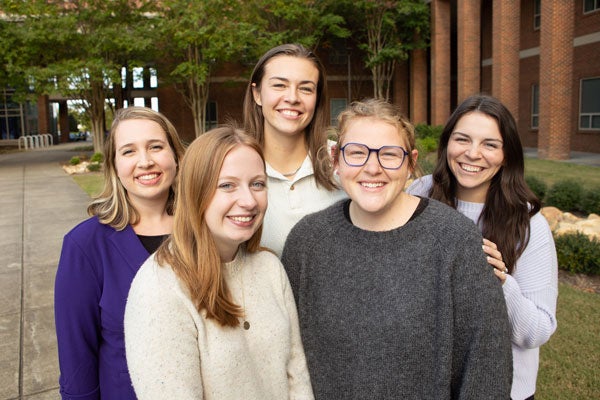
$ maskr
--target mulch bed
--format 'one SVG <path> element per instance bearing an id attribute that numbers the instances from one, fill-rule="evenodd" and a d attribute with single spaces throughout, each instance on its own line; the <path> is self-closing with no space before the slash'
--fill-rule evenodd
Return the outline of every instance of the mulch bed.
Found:
<path id="1" fill-rule="evenodd" d="M 559 269 L 559 273 L 558 277 L 560 282 L 568 284 L 577 288 L 585 292 L 600 294 L 600 276 L 594 275 L 579 274 L 575 274 Z"/>

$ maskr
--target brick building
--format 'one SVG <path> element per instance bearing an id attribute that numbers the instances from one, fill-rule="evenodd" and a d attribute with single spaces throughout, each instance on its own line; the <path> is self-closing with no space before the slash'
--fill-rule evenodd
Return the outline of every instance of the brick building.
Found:
<path id="1" fill-rule="evenodd" d="M 569 158 L 569 151 L 586 151 L 600 153 L 600 0 L 430 0 L 431 16 L 431 45 L 429 49 L 414 51 L 408 61 L 397 66 L 393 82 L 392 99 L 415 123 L 443 124 L 459 102 L 469 95 L 480 92 L 491 94 L 502 100 L 515 116 L 524 146 L 538 148 L 540 157 L 555 159 Z M 328 73 L 329 111 L 333 123 L 336 115 L 349 101 L 373 95 L 369 72 L 361 66 L 361 58 L 357 50 L 347 50 L 345 43 L 317 51 Z M 241 121 L 244 91 L 250 71 L 248 66 L 228 65 L 213 73 L 207 109 L 207 128 L 231 119 Z M 156 84 L 161 80 L 144 79 L 141 85 L 133 82 L 128 89 L 129 104 L 139 104 L 156 107 L 171 119 L 185 140 L 192 140 L 194 135 L 190 112 L 174 89 Z M 47 101 L 59 100 L 50 98 L 38 101 L 38 130 L 52 131 L 51 109 Z M 53 124 L 61 127 L 66 121 L 65 100 L 61 100 Z"/>
<path id="2" fill-rule="evenodd" d="M 443 124 L 449 113 L 462 99 L 475 92 L 485 92 L 501 99 L 515 116 L 524 146 L 537 148 L 541 157 L 555 159 L 568 159 L 570 150 L 600 152 L 600 0 L 547 1 L 533 0 L 431 0 L 430 92 L 429 119 L 430 124 Z"/>

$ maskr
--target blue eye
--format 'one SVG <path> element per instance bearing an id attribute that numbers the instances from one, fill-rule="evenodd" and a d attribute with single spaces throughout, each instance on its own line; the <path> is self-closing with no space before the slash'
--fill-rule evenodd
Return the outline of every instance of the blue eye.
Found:
<path id="1" fill-rule="evenodd" d="M 266 183 L 262 181 L 255 181 L 257 182 L 253 182 L 251 185 L 252 188 L 257 190 L 261 190 L 265 188 L 266 188 Z"/>

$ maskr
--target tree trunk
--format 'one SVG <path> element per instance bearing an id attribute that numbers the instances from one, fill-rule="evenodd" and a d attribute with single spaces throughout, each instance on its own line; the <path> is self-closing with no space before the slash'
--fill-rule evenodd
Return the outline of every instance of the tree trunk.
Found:
<path id="1" fill-rule="evenodd" d="M 92 128 L 93 136 L 94 152 L 103 152 L 104 148 L 104 106 L 105 98 L 104 89 L 102 81 L 98 82 L 96 81 L 91 83 L 91 98 L 89 102 L 89 111 Z"/>

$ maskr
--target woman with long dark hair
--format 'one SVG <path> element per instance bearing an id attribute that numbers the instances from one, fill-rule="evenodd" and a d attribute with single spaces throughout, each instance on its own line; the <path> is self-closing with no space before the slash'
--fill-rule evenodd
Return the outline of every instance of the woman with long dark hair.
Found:
<path id="1" fill-rule="evenodd" d="M 539 347 L 547 342 L 556 329 L 557 273 L 557 260 L 553 238 L 547 222 L 540 212 L 540 202 L 525 183 L 523 151 L 514 119 L 506 107 L 498 99 L 483 95 L 476 95 L 468 98 L 459 105 L 447 122 L 440 139 L 437 164 L 432 175 L 417 180 L 409 187 L 408 192 L 433 198 L 453 207 L 477 224 L 484 238 L 483 248 L 496 275 L 502 283 L 512 330 L 512 348 L 514 369 L 511 396 L 513 400 L 533 399 L 539 362 Z"/>

